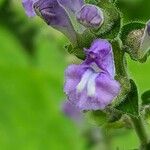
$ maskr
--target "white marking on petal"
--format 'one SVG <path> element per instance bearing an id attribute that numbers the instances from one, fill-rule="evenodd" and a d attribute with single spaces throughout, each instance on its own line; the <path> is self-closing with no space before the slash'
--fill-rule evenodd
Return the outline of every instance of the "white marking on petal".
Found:
<path id="1" fill-rule="evenodd" d="M 83 75 L 80 82 L 79 83 L 76 88 L 78 90 L 76 91 L 80 93 L 81 91 L 82 93 L 82 91 L 85 87 L 88 82 L 88 81 L 90 77 L 93 73 L 91 70 L 87 70 Z"/>
<path id="2" fill-rule="evenodd" d="M 98 75 L 99 74 L 94 73 L 94 75 L 93 73 L 89 80 L 87 86 L 87 95 L 91 97 L 93 97 L 95 95 L 96 89 L 96 85 L 95 80 Z"/>
<path id="3" fill-rule="evenodd" d="M 92 62 L 90 66 L 96 73 L 100 73 L 101 71 L 100 67 L 98 67 L 98 66 L 94 61 L 93 64 Z"/>

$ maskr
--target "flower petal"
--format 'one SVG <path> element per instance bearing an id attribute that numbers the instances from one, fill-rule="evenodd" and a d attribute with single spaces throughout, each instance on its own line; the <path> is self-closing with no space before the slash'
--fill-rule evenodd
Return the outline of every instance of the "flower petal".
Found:
<path id="1" fill-rule="evenodd" d="M 120 91 L 120 86 L 119 82 L 114 79 L 110 78 L 106 73 L 99 73 L 101 74 L 97 77 L 96 82 L 96 95 L 97 99 L 101 101 L 101 103 L 104 107 L 111 103 L 119 93 Z"/>
<path id="2" fill-rule="evenodd" d="M 87 67 L 83 68 L 82 65 L 77 65 L 75 66 L 70 66 L 69 72 L 66 77 L 65 91 L 68 96 L 69 101 L 77 107 L 78 109 L 83 110 L 96 110 L 103 109 L 114 100 L 115 97 L 119 94 L 120 88 L 120 84 L 115 80 L 110 78 L 108 74 L 104 73 L 94 73 L 93 71 L 93 74 L 90 79 L 87 83 L 87 85 L 80 93 L 77 89 L 77 87 L 80 82 L 82 77 L 83 77 L 87 70 Z"/>
<path id="3" fill-rule="evenodd" d="M 39 14 L 45 22 L 52 27 L 58 30 L 67 36 L 71 41 L 71 42 L 75 42 L 76 40 L 76 34 L 73 27 L 69 17 L 65 9 L 59 4 L 57 0 L 38 0 L 34 5 L 34 7 L 38 16 Z"/>
<path id="4" fill-rule="evenodd" d="M 82 116 L 80 110 L 79 112 L 79 108 L 78 110 L 75 105 L 73 105 L 70 101 L 66 101 L 63 106 L 63 111 L 65 114 L 67 116 L 76 121 L 80 121 L 79 122 L 82 120 Z"/>
<path id="5" fill-rule="evenodd" d="M 86 27 L 97 28 L 101 26 L 104 20 L 103 14 L 102 10 L 98 7 L 94 5 L 87 4 L 83 6 L 80 10 L 81 11 L 78 11 L 76 15 L 77 19 L 80 23 Z"/>
<path id="6" fill-rule="evenodd" d="M 82 0 L 58 0 L 58 1 L 61 5 L 65 7 L 68 12 L 71 13 L 71 12 L 74 13 L 80 10 L 84 3 L 84 1 Z"/>
<path id="7" fill-rule="evenodd" d="M 84 0 L 58 0 L 58 1 L 61 5 L 67 12 L 70 18 L 76 32 L 79 32 L 77 33 L 81 34 L 87 29 L 77 21 L 76 16 L 75 14 L 81 9 L 84 4 Z"/>
<path id="8" fill-rule="evenodd" d="M 64 91 L 67 93 L 65 94 L 70 94 L 70 92 L 74 91 L 81 80 L 82 76 L 88 68 L 86 67 L 88 66 L 76 65 L 71 65 L 66 69 L 65 76 L 66 79 L 65 80 L 65 84 Z"/>
<path id="9" fill-rule="evenodd" d="M 103 109 L 112 102 L 119 93 L 120 89 L 120 86 L 118 82 L 112 79 L 111 80 L 107 74 L 100 73 L 98 77 L 97 77 L 95 81 L 96 87 L 95 86 L 96 91 L 94 96 L 88 96 L 86 91 L 78 96 L 79 99 L 77 100 L 79 101 L 78 104 L 79 109 L 84 110 L 101 110 Z"/>
<path id="10" fill-rule="evenodd" d="M 89 63 L 95 62 L 98 66 L 99 68 L 105 72 L 107 72 L 113 79 L 115 75 L 115 69 L 113 53 L 111 44 L 106 40 L 102 39 L 98 39 L 96 40 L 92 43 L 90 48 L 85 50 L 87 55 L 87 59 L 86 62 Z"/>
<path id="11" fill-rule="evenodd" d="M 32 17 L 36 15 L 34 10 L 33 5 L 37 0 L 22 0 L 23 7 L 25 8 L 26 14 L 30 17 Z"/>

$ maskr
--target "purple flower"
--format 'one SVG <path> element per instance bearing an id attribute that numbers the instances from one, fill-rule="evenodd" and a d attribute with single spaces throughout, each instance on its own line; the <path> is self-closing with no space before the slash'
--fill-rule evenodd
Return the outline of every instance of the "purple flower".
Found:
<path id="1" fill-rule="evenodd" d="M 113 101 L 115 97 L 119 94 L 120 90 L 120 84 L 114 79 L 115 73 L 113 54 L 111 44 L 106 40 L 100 39 L 98 39 L 94 41 L 89 49 L 85 49 L 86 56 L 86 60 L 81 64 L 77 65 L 70 65 L 66 70 L 65 78 L 66 76 L 66 78 L 64 90 L 67 95 L 70 102 L 71 103 L 75 105 L 78 109 L 83 110 L 98 110 L 103 109 Z"/>
<path id="2" fill-rule="evenodd" d="M 77 14 L 76 16 L 78 21 L 83 25 L 86 27 L 92 27 L 97 28 L 101 26 L 104 20 L 103 14 L 102 10 L 98 7 L 94 5 L 91 5 L 87 4 L 83 6 Z"/>
<path id="3" fill-rule="evenodd" d="M 70 40 L 73 44 L 77 42 L 77 34 L 82 34 L 86 29 L 86 27 L 98 27 L 102 24 L 103 20 L 103 18 L 102 11 L 97 7 L 93 5 L 84 5 L 84 1 L 82 0 L 22 0 L 23 5 L 26 11 L 26 14 L 31 17 L 35 16 L 36 14 L 42 18 L 47 24 L 66 35 Z"/>

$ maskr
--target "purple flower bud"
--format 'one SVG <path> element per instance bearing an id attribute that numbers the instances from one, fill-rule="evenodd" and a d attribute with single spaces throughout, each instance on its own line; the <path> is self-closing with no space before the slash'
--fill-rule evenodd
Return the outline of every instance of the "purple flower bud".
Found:
<path id="1" fill-rule="evenodd" d="M 40 0 L 35 3 L 34 4 L 34 8 L 37 14 L 38 14 L 44 19 L 47 24 L 56 29 L 60 31 L 66 35 L 71 41 L 71 42 L 75 42 L 76 40 L 76 35 L 73 27 L 69 17 L 66 11 L 60 4 L 57 0 Z"/>
<path id="2" fill-rule="evenodd" d="M 86 60 L 81 64 L 77 65 L 70 65 L 66 70 L 66 80 L 64 90 L 68 96 L 69 101 L 75 105 L 75 106 L 81 110 L 98 110 L 103 109 L 113 101 L 115 97 L 119 94 L 120 90 L 120 85 L 114 78 L 115 71 L 113 54 L 111 45 L 108 41 L 100 39 L 94 41 L 89 49 L 85 49 L 87 56 Z"/>
<path id="3" fill-rule="evenodd" d="M 104 20 L 103 14 L 102 10 L 98 7 L 94 5 L 91 5 L 87 4 L 83 6 L 80 11 L 78 11 L 76 15 L 77 19 L 80 23 L 86 27 L 90 27 L 97 28 L 101 26 Z"/>

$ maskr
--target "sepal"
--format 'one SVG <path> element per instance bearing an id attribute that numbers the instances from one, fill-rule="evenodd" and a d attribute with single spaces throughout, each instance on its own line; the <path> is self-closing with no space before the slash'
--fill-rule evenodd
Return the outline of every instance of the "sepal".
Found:
<path id="1" fill-rule="evenodd" d="M 74 43 L 69 43 L 65 45 L 65 48 L 69 53 L 74 55 L 80 59 L 84 60 L 85 59 L 85 55 L 84 48 L 86 47 L 90 47 L 91 43 L 92 40 L 93 42 L 93 39 L 96 39 L 95 35 L 94 35 L 88 30 L 86 30 L 83 34 L 79 35 L 81 34 L 77 34 L 77 41 L 74 45 Z"/>
<path id="2" fill-rule="evenodd" d="M 98 111 L 89 111 L 85 113 L 86 115 L 86 117 L 89 121 L 91 123 L 98 126 L 103 126 L 107 121 L 107 114 L 104 112 L 100 110 L 96 110 Z"/>
<path id="3" fill-rule="evenodd" d="M 130 55 L 131 59 L 141 62 L 145 62 L 146 61 L 148 56 L 149 56 L 150 44 L 150 36 L 149 32 L 150 28 L 150 22 L 146 23 L 146 24 L 138 22 L 131 22 L 133 23 L 129 23 L 123 26 L 121 30 L 120 37 L 122 41 L 124 46 L 123 46 L 125 51 Z"/>
<path id="4" fill-rule="evenodd" d="M 119 34 L 121 23 L 121 19 L 119 10 L 117 9 L 113 3 L 109 2 L 106 0 L 102 0 L 97 3 L 97 6 L 101 8 L 103 12 L 104 17 L 104 21 L 101 27 L 96 30 L 92 30 L 93 33 L 98 37 L 104 38 L 107 39 L 114 39 Z"/>
<path id="5" fill-rule="evenodd" d="M 129 118 L 127 115 L 123 115 L 114 109 L 109 109 L 109 108 L 102 111 L 99 110 L 95 111 L 91 111 L 85 112 L 85 115 L 88 121 L 94 125 L 99 126 L 108 130 L 115 129 L 124 128 L 124 127 L 128 128 L 132 128 L 130 127 L 132 126 Z"/>

